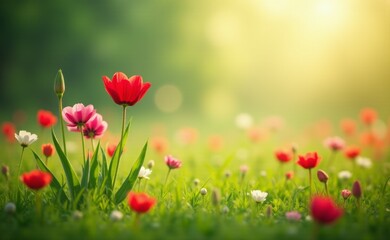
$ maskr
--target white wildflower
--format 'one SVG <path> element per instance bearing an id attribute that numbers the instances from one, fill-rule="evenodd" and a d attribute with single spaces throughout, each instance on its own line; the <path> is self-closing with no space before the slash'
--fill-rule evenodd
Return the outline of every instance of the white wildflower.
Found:
<path id="1" fill-rule="evenodd" d="M 141 178 L 149 179 L 149 176 L 152 172 L 153 171 L 149 169 L 142 166 L 139 172 L 138 177 L 138 178 L 143 179 Z"/>
<path id="2" fill-rule="evenodd" d="M 372 161 L 368 158 L 359 156 L 358 158 L 357 156 L 356 163 L 357 165 L 363 168 L 367 168 L 365 169 L 371 168 L 372 164 Z"/>
<path id="3" fill-rule="evenodd" d="M 15 133 L 15 137 L 22 147 L 26 147 L 30 145 L 38 139 L 38 136 L 36 134 L 32 134 L 29 132 L 22 130 L 18 132 L 20 133 L 18 134 Z"/>
<path id="4" fill-rule="evenodd" d="M 338 178 L 341 180 L 346 180 L 351 178 L 352 177 L 352 173 L 346 170 L 342 171 L 341 170 L 338 174 Z"/>
<path id="5" fill-rule="evenodd" d="M 252 197 L 257 203 L 262 202 L 264 202 L 265 201 L 268 194 L 267 192 L 263 192 L 260 190 L 252 190 L 251 193 Z"/>

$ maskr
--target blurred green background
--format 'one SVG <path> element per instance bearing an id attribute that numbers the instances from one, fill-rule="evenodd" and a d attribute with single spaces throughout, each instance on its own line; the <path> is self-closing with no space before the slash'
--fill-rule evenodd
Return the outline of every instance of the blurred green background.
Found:
<path id="1" fill-rule="evenodd" d="M 220 126 L 224 124 L 233 124 L 235 116 L 241 112 L 249 112 L 257 119 L 270 115 L 279 115 L 291 122 L 302 122 L 325 118 L 336 119 L 347 116 L 356 117 L 360 109 L 367 106 L 377 109 L 382 119 L 387 120 L 390 111 L 390 0 L 240 0 L 190 1 L 158 0 L 128 1 L 122 0 L 100 1 L 69 1 L 9 0 L 0 2 L 1 43 L 0 88 L 1 118 L 10 121 L 15 111 L 22 110 L 34 114 L 41 108 L 56 111 L 57 102 L 53 90 L 53 80 L 59 67 L 63 70 L 66 82 L 64 106 L 76 103 L 94 104 L 97 109 L 109 118 L 120 117 L 121 111 L 105 92 L 101 78 L 104 74 L 110 77 L 117 71 L 125 72 L 128 76 L 138 74 L 153 85 L 151 90 L 141 102 L 131 109 L 138 121 L 163 122 L 174 124 L 190 124 L 200 122 L 209 126 Z"/>

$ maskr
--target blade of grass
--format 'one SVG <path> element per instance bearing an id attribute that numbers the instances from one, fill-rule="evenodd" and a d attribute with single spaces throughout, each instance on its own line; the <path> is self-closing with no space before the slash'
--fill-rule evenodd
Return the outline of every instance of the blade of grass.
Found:
<path id="1" fill-rule="evenodd" d="M 126 198 L 127 194 L 132 188 L 138 177 L 139 172 L 143 164 L 145 158 L 148 142 L 146 142 L 137 160 L 133 165 L 131 169 L 129 174 L 115 195 L 115 204 L 119 204 L 121 202 Z"/>

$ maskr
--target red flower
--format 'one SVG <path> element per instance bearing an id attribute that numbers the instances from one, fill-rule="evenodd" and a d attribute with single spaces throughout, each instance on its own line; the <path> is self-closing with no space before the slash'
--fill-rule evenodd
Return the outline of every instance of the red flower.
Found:
<path id="1" fill-rule="evenodd" d="M 318 164 L 320 160 L 320 159 L 318 156 L 317 152 L 312 152 L 314 153 L 308 153 L 304 156 L 299 156 L 299 159 L 297 163 L 304 168 L 307 169 L 315 168 Z"/>
<path id="2" fill-rule="evenodd" d="M 15 142 L 15 127 L 13 123 L 8 122 L 4 122 L 2 125 L 2 131 L 8 142 Z"/>
<path id="3" fill-rule="evenodd" d="M 157 200 L 149 196 L 145 193 L 138 193 L 130 192 L 128 195 L 128 203 L 131 209 L 139 214 L 148 212 L 155 204 Z"/>
<path id="4" fill-rule="evenodd" d="M 157 153 L 161 154 L 165 153 L 168 147 L 168 143 L 166 139 L 167 138 L 161 137 L 154 137 L 153 139 L 152 137 L 151 143 L 152 147 Z"/>
<path id="5" fill-rule="evenodd" d="M 56 124 L 57 120 L 57 118 L 56 116 L 52 114 L 52 112 L 44 110 L 39 110 L 37 114 L 37 120 L 40 125 L 44 128 L 49 128 Z"/>
<path id="6" fill-rule="evenodd" d="M 289 180 L 293 179 L 294 175 L 294 172 L 293 171 L 289 171 L 285 173 L 286 179 L 287 180 Z"/>
<path id="7" fill-rule="evenodd" d="M 361 110 L 360 115 L 361 121 L 367 125 L 371 125 L 376 121 L 377 117 L 377 112 L 373 109 L 369 108 L 365 108 Z"/>
<path id="8" fill-rule="evenodd" d="M 358 156 L 359 156 L 360 152 L 360 148 L 354 146 L 350 146 L 346 148 L 344 153 L 346 157 L 353 160 L 354 159 Z"/>
<path id="9" fill-rule="evenodd" d="M 49 173 L 38 170 L 34 170 L 28 173 L 24 173 L 21 177 L 21 180 L 25 185 L 31 189 L 36 190 L 38 190 L 45 187 L 51 183 L 52 177 Z"/>
<path id="10" fill-rule="evenodd" d="M 142 99 L 146 92 L 147 92 L 151 85 L 149 82 L 143 83 L 143 80 L 141 76 L 136 75 L 129 78 L 122 72 L 116 72 L 113 76 L 112 81 L 107 76 L 103 76 L 103 81 L 107 92 L 112 98 L 116 104 L 126 106 L 132 106 Z"/>
<path id="11" fill-rule="evenodd" d="M 290 152 L 289 151 L 279 150 L 275 152 L 275 155 L 278 161 L 282 162 L 280 163 L 285 163 L 289 162 L 292 158 L 292 156 Z"/>
<path id="12" fill-rule="evenodd" d="M 49 144 L 43 144 L 42 147 L 42 151 L 43 153 L 47 158 L 52 156 L 54 153 L 54 146 L 52 144 L 48 143 Z"/>
<path id="13" fill-rule="evenodd" d="M 316 196 L 312 198 L 310 206 L 312 218 L 317 222 L 321 224 L 330 224 L 334 222 L 343 215 L 343 210 L 337 206 L 333 200 L 329 197 Z"/>
<path id="14" fill-rule="evenodd" d="M 168 169 L 173 169 L 180 168 L 182 164 L 180 160 L 177 159 L 170 155 L 166 155 L 168 156 L 165 156 L 165 161 L 166 165 L 170 168 Z"/>
<path id="15" fill-rule="evenodd" d="M 355 181 L 353 184 L 352 191 L 353 196 L 358 199 L 361 198 L 362 194 L 362 190 L 361 185 L 359 181 Z"/>
<path id="16" fill-rule="evenodd" d="M 354 120 L 350 119 L 344 119 L 340 122 L 340 126 L 345 135 L 353 135 L 355 133 L 356 129 L 356 124 Z"/>
<path id="17" fill-rule="evenodd" d="M 107 148 L 107 152 L 110 157 L 112 157 L 117 147 L 117 144 L 112 144 L 112 143 L 108 145 Z"/>

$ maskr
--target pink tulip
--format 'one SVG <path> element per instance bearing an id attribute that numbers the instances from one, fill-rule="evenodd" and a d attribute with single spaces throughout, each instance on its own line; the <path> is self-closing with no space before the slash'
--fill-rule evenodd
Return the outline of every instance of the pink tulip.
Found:
<path id="1" fill-rule="evenodd" d="M 103 121 L 103 119 L 101 115 L 99 114 L 95 114 L 85 125 L 83 129 L 83 133 L 85 137 L 89 139 L 91 138 L 93 139 L 98 138 L 102 136 L 106 130 L 108 125 L 106 121 Z"/>
<path id="2" fill-rule="evenodd" d="M 79 103 L 77 104 L 76 104 L 72 107 L 65 107 L 62 112 L 63 119 L 67 122 L 67 126 L 69 131 L 78 132 L 80 132 L 80 128 L 84 126 L 96 113 L 96 110 L 95 110 L 93 105 L 84 106 L 83 104 Z"/>

